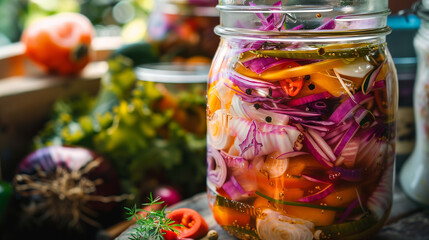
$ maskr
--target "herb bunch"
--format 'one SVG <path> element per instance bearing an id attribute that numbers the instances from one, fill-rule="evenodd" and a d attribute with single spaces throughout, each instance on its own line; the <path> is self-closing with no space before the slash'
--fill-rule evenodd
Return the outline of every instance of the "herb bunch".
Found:
<path id="1" fill-rule="evenodd" d="M 172 231 L 177 234 L 180 232 L 175 228 L 184 226 L 180 224 L 174 224 L 174 221 L 167 217 L 166 206 L 165 206 L 160 210 L 155 210 L 153 206 L 163 204 L 165 201 L 160 201 L 160 197 L 153 198 L 151 192 L 148 198 L 149 203 L 143 203 L 142 206 L 150 206 L 150 210 L 142 209 L 138 209 L 135 204 L 133 208 L 125 207 L 126 211 L 126 215 L 128 215 L 127 220 L 130 221 L 135 219 L 136 221 L 137 227 L 134 228 L 135 232 L 131 233 L 130 240 L 164 240 L 165 231 Z"/>

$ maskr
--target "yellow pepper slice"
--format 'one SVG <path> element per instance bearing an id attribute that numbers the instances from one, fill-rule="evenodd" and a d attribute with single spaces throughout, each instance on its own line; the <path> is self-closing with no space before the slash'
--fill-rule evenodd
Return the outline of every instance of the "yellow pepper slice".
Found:
<path id="1" fill-rule="evenodd" d="M 254 78 L 271 82 L 273 82 L 288 78 L 292 78 L 296 77 L 303 76 L 319 72 L 324 71 L 345 65 L 347 63 L 342 59 L 330 59 L 310 64 L 296 67 L 288 68 L 281 68 L 281 66 L 268 70 L 259 75 L 246 68 L 240 64 L 236 64 L 235 70 L 240 73 L 248 77 Z"/>
<path id="2" fill-rule="evenodd" d="M 307 75 L 331 69 L 342 66 L 346 64 L 342 59 L 334 59 L 330 60 L 326 60 L 310 64 L 297 67 L 283 69 L 277 70 L 271 70 L 273 71 L 268 70 L 262 73 L 259 77 L 260 79 L 268 81 L 276 81 L 281 80 L 286 78 L 290 78 Z"/>

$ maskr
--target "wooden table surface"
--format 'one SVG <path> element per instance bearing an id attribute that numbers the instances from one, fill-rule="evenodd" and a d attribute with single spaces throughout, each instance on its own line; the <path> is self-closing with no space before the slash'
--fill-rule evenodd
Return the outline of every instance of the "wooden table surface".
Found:
<path id="1" fill-rule="evenodd" d="M 376 237 L 373 240 L 429 240 L 429 209 L 424 209 L 408 199 L 397 183 L 394 194 L 394 201 L 391 213 L 386 224 Z M 199 212 L 204 217 L 208 224 L 210 229 L 213 229 L 217 231 L 219 235 L 219 240 L 235 240 L 236 238 L 230 236 L 215 222 L 208 205 L 206 193 L 200 193 L 190 198 L 185 200 L 169 208 L 170 210 L 184 207 L 193 209 Z M 115 239 L 118 240 L 128 240 L 130 232 L 134 230 L 132 226 Z"/>

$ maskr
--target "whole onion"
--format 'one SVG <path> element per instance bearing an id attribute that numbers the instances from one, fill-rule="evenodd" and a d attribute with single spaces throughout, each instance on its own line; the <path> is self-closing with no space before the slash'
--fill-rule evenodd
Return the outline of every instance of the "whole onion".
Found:
<path id="1" fill-rule="evenodd" d="M 22 207 L 23 214 L 26 218 L 43 226 L 48 225 L 57 230 L 76 230 L 83 231 L 88 228 L 97 229 L 104 227 L 105 216 L 118 206 L 118 202 L 125 200 L 128 196 L 119 196 L 120 189 L 118 176 L 107 160 L 85 148 L 75 147 L 53 146 L 39 149 L 25 157 L 18 167 L 14 180 L 14 184 L 18 202 Z"/>
<path id="2" fill-rule="evenodd" d="M 160 186 L 155 189 L 154 194 L 155 197 L 160 197 L 162 202 L 163 201 L 164 201 L 164 205 L 170 206 L 182 200 L 182 198 L 180 194 L 176 189 L 171 186 L 163 185 L 164 186 Z"/>

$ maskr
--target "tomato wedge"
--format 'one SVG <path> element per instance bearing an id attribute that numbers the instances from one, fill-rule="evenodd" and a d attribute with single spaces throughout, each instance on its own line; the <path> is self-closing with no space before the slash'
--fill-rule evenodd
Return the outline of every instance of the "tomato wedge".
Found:
<path id="1" fill-rule="evenodd" d="M 208 225 L 204 219 L 199 213 L 192 209 L 186 208 L 180 208 L 175 210 L 174 210 L 167 215 L 167 217 L 174 221 L 175 224 L 181 224 L 185 227 L 177 227 L 176 229 L 180 232 L 179 235 L 180 238 L 191 238 L 195 239 L 200 238 L 206 235 L 209 229 Z"/>
<path id="2" fill-rule="evenodd" d="M 297 95 L 301 90 L 303 86 L 304 81 L 303 77 L 298 77 L 293 80 L 289 78 L 282 80 L 279 81 L 280 84 L 282 88 L 288 95 L 292 97 Z"/>

